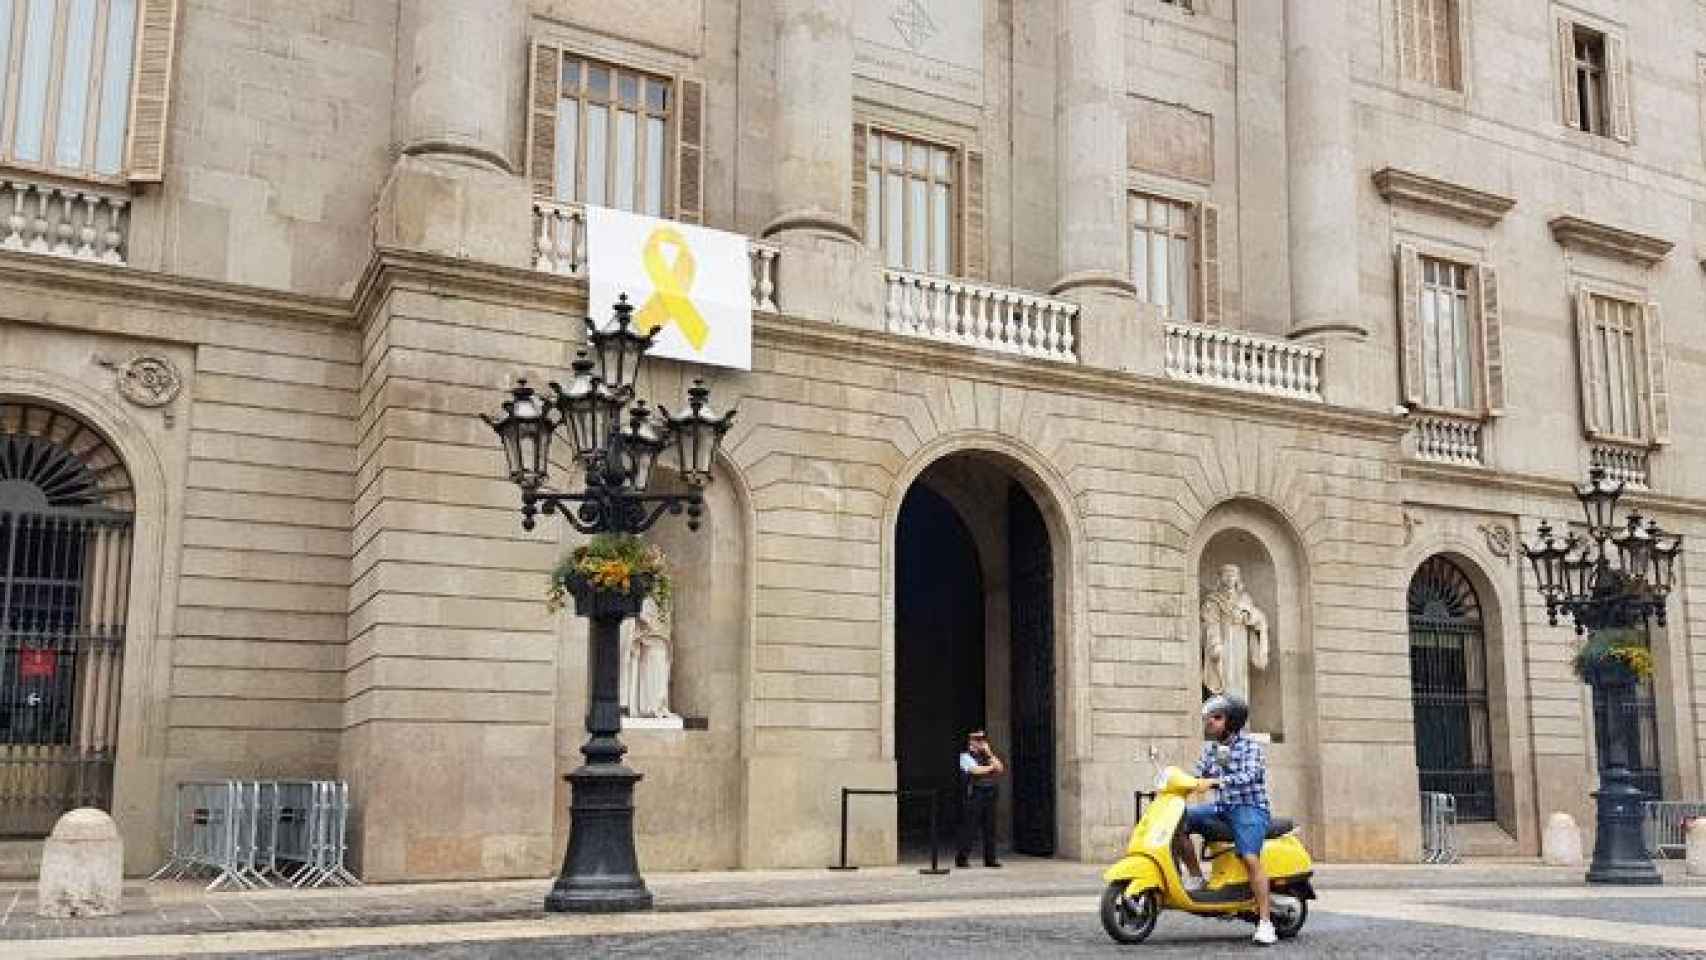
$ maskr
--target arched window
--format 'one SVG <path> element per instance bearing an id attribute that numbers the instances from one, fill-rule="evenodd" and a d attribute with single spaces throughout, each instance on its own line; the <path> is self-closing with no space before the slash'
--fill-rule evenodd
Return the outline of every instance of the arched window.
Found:
<path id="1" fill-rule="evenodd" d="M 0 837 L 45 835 L 62 812 L 80 806 L 109 807 L 128 590 L 133 499 L 129 475 L 119 457 L 99 434 L 69 414 L 46 406 L 0 402 Z"/>
<path id="2" fill-rule="evenodd" d="M 1455 797 L 1458 816 L 1463 821 L 1492 821 L 1495 817 L 1492 752 L 1485 642 L 1481 605 L 1472 585 L 1461 569 L 1445 558 L 1437 555 L 1423 563 L 1412 579 L 1408 591 L 1411 679 L 1420 791 L 1447 793 Z"/>

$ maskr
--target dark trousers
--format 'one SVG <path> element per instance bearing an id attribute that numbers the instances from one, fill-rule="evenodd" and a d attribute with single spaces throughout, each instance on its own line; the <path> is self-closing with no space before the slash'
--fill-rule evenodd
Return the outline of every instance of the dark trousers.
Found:
<path id="1" fill-rule="evenodd" d="M 968 791 L 964 801 L 962 818 L 959 832 L 957 860 L 964 861 L 968 858 L 973 844 L 975 833 L 981 832 L 983 858 L 986 864 L 996 862 L 995 825 L 996 801 L 998 790 L 995 786 L 986 787 L 973 785 Z"/>

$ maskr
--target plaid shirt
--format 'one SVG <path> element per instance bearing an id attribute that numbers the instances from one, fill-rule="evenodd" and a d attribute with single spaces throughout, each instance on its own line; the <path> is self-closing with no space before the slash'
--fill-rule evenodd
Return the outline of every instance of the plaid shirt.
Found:
<path id="1" fill-rule="evenodd" d="M 1219 777 L 1220 784 L 1215 804 L 1217 811 L 1234 806 L 1255 806 L 1269 811 L 1270 806 L 1265 784 L 1265 760 L 1260 745 L 1240 733 L 1233 736 L 1226 744 L 1231 750 L 1224 772 L 1216 760 L 1215 753 L 1220 744 L 1213 742 L 1206 743 L 1194 774 L 1199 777 Z"/>

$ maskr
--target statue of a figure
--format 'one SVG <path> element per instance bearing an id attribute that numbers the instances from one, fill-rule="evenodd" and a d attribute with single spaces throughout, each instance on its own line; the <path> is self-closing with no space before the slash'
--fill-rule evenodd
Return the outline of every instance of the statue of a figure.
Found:
<path id="1" fill-rule="evenodd" d="M 647 596 L 638 617 L 633 621 L 631 631 L 625 630 L 622 654 L 621 703 L 625 715 L 635 717 L 664 718 L 674 717 L 669 705 L 669 690 L 672 655 L 672 617 L 669 603 L 659 603 L 655 596 Z"/>
<path id="2" fill-rule="evenodd" d="M 1203 657 L 1202 685 L 1211 693 L 1235 693 L 1248 698 L 1250 692 L 1249 669 L 1266 670 L 1269 653 L 1268 622 L 1242 584 L 1241 572 L 1236 564 L 1221 566 L 1218 587 L 1207 594 L 1201 606 Z"/>

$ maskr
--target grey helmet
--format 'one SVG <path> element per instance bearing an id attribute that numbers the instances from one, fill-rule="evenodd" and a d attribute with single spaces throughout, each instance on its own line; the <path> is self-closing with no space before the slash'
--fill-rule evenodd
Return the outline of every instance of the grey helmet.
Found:
<path id="1" fill-rule="evenodd" d="M 1200 714 L 1205 718 L 1212 714 L 1221 713 L 1226 716 L 1228 732 L 1234 734 L 1241 732 L 1246 725 L 1249 715 L 1249 707 L 1247 701 L 1235 694 L 1215 694 L 1203 703 Z"/>

